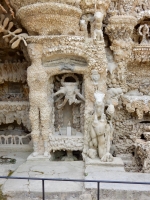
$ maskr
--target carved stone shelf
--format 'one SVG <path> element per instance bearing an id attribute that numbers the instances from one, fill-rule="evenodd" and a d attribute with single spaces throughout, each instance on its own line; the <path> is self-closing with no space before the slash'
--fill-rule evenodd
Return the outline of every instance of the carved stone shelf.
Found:
<path id="1" fill-rule="evenodd" d="M 127 111 L 131 113 L 136 111 L 137 114 L 139 119 L 142 119 L 144 114 L 145 113 L 146 113 L 150 112 L 150 96 L 145 95 L 141 96 L 132 96 L 124 95 L 122 96 L 123 104 L 127 106 L 126 107 Z"/>
<path id="2" fill-rule="evenodd" d="M 82 151 L 83 149 L 84 141 L 84 137 L 82 133 L 77 132 L 77 133 L 78 134 L 69 136 L 65 135 L 59 135 L 59 134 L 57 131 L 55 134 L 50 136 L 50 146 L 51 150 L 55 152 L 57 150 L 62 150 L 66 151 L 64 150 L 78 151 L 76 150 Z"/>

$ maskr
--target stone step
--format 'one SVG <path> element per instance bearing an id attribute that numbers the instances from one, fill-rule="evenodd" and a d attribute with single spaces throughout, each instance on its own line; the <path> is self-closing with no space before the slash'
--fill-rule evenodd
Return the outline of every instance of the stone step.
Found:
<path id="1" fill-rule="evenodd" d="M 44 163 L 42 159 L 42 161 L 28 161 L 18 167 L 18 168 L 12 175 L 12 176 L 21 177 L 28 177 L 49 178 L 55 178 L 78 179 L 83 179 L 84 177 L 84 162 L 80 161 L 68 162 L 64 162 L 44 161 Z M 2 188 L 3 194 L 9 196 L 10 199 L 15 200 L 21 200 L 19 199 L 27 200 L 37 198 L 41 199 L 42 189 L 42 181 L 34 180 L 12 180 L 8 179 L 4 184 Z M 58 199 L 60 200 L 60 195 L 63 200 L 66 197 L 72 199 L 71 198 L 79 196 L 82 193 L 84 184 L 83 183 L 73 182 L 65 182 L 49 181 L 45 181 L 45 191 L 48 199 Z"/>
<path id="2" fill-rule="evenodd" d="M 27 161 L 18 167 L 18 169 L 11 176 L 24 177 L 57 178 L 77 179 L 94 180 L 103 180 L 126 181 L 139 181 L 146 182 L 150 181 L 150 174 L 136 173 L 129 173 L 124 171 L 121 159 L 117 158 L 111 163 L 103 163 L 96 161 L 91 164 L 92 163 L 85 165 L 84 161 L 42 161 L 36 161 L 31 160 Z M 97 200 L 97 183 L 65 182 L 45 181 L 45 188 L 46 200 Z M 101 197 L 100 200 L 149 200 L 150 194 L 150 185 L 135 185 L 100 183 L 100 193 Z M 42 200 L 42 181 L 34 180 L 7 180 L 4 184 L 2 188 L 3 194 L 8 196 L 7 200 Z M 81 198 L 80 194 L 87 193 L 92 194 L 85 198 Z"/>
<path id="3" fill-rule="evenodd" d="M 150 198 L 150 185 L 143 185 L 129 184 L 109 183 L 100 183 L 101 200 L 149 200 Z M 115 170 L 111 170 L 109 166 L 97 166 L 87 165 L 85 169 L 85 173 L 86 175 L 85 180 L 104 180 L 117 181 L 138 182 L 150 182 L 150 174 L 138 173 L 133 173 L 117 170 L 119 168 L 115 167 L 116 171 Z M 85 183 L 84 185 L 86 190 L 95 190 L 95 194 L 96 196 L 97 188 L 97 183 Z"/>

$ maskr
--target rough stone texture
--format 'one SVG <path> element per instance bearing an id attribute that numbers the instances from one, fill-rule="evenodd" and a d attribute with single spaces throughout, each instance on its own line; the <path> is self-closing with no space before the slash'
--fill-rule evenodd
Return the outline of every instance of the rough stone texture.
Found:
<path id="1" fill-rule="evenodd" d="M 33 160 L 37 160 L 38 156 L 48 159 L 51 154 L 66 151 L 62 158 L 76 160 L 80 156 L 75 156 L 76 153 L 82 153 L 82 157 L 85 162 L 90 159 L 95 160 L 99 160 L 98 163 L 105 162 L 113 162 L 115 156 L 123 158 L 126 171 L 142 172 L 146 173 L 150 173 L 150 149 L 149 142 L 150 138 L 149 134 L 150 118 L 150 83 L 149 79 L 150 45 L 150 2 L 147 0 L 66 0 L 10 0 L 2 0 L 0 4 L 0 122 L 0 143 L 3 149 L 10 145 L 15 148 L 20 145 L 24 145 L 33 144 L 33 153 L 31 156 Z"/>

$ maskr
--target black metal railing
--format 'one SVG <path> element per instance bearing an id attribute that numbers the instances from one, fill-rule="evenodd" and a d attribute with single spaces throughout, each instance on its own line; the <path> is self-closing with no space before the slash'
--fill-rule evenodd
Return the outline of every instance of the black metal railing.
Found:
<path id="1" fill-rule="evenodd" d="M 53 178 L 41 178 L 25 177 L 16 177 L 8 176 L 10 177 L 6 176 L 0 176 L 0 179 L 14 179 L 31 180 L 40 180 L 42 184 L 42 199 L 45 200 L 45 181 L 51 181 L 68 182 L 80 182 L 84 183 L 86 182 L 91 183 L 89 182 L 96 183 L 97 183 L 97 200 L 100 200 L 100 184 L 103 183 L 111 183 L 124 184 L 128 184 L 145 185 L 150 185 L 150 182 L 137 182 L 121 181 L 117 181 L 101 180 L 91 180 L 75 179 L 69 179 Z"/>

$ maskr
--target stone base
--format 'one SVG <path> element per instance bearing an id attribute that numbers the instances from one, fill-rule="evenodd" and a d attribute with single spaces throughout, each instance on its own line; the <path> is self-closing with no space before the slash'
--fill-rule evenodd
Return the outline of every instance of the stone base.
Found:
<path id="1" fill-rule="evenodd" d="M 42 161 L 40 160 L 45 161 L 50 161 L 51 155 L 47 156 L 47 157 L 43 155 L 33 156 L 33 153 L 29 155 L 27 159 L 27 161 Z"/>
<path id="2" fill-rule="evenodd" d="M 124 171 L 122 164 L 121 159 L 115 157 L 113 163 L 104 163 L 97 160 L 88 161 L 91 164 L 86 164 L 82 161 L 72 161 L 68 162 L 60 161 L 46 161 L 40 159 L 43 159 L 39 157 L 39 160 L 29 160 L 18 167 L 18 169 L 11 176 L 22 177 L 59 178 L 74 179 L 97 180 L 132 181 L 138 181 L 149 182 L 150 178 L 150 174 L 136 173 L 129 173 Z M 80 195 L 84 193 L 91 193 L 93 197 L 89 200 L 97 199 L 97 183 L 92 183 L 70 182 L 45 181 L 45 200 L 79 200 Z M 142 200 L 149 200 L 150 192 L 150 185 L 136 185 L 118 184 L 100 183 L 100 199 L 103 200 Z M 22 200 L 20 199 L 29 200 L 42 200 L 42 181 L 32 180 L 6 180 L 2 187 L 3 194 L 8 196 L 7 200 Z"/>
<path id="3" fill-rule="evenodd" d="M 119 181 L 140 182 L 149 182 L 150 178 L 150 174 L 137 173 L 133 173 L 125 172 L 123 164 L 121 158 L 114 158 L 114 162 L 110 162 L 104 163 L 99 160 L 95 159 L 96 160 L 87 160 L 86 164 L 85 173 L 85 180 L 94 180 Z M 150 190 L 150 185 L 122 184 L 116 183 L 118 184 L 112 183 L 100 183 L 100 199 L 105 200 L 127 200 L 125 199 L 131 200 L 135 200 L 133 199 L 140 200 L 149 200 Z M 84 185 L 86 190 L 91 191 L 95 194 L 95 198 L 96 197 L 97 191 L 97 183 L 90 183 L 86 182 Z"/>
<path id="4" fill-rule="evenodd" d="M 112 162 L 102 162 L 99 158 L 91 159 L 88 157 L 87 159 L 86 157 L 85 164 L 88 165 L 94 165 L 101 166 L 105 166 L 109 167 L 107 166 L 112 167 L 123 167 L 124 169 L 124 164 L 121 158 L 117 157 L 114 157 Z"/>

